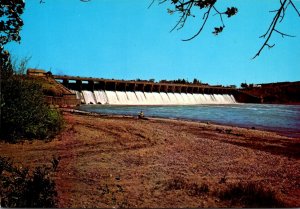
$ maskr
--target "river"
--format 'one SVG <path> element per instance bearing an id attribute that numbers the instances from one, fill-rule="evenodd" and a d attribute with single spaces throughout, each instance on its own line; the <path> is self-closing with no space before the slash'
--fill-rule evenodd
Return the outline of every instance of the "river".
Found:
<path id="1" fill-rule="evenodd" d="M 105 114 L 127 115 L 132 116 L 137 116 L 141 110 L 144 112 L 145 117 L 154 117 L 178 119 L 218 123 L 216 124 L 232 125 L 242 127 L 275 131 L 283 135 L 295 137 L 300 137 L 300 105 L 288 105 L 266 104 L 243 104 L 239 103 L 237 104 L 230 104 L 222 105 L 218 104 L 196 105 L 185 105 L 163 106 L 155 106 L 105 105 L 83 105 L 78 108 L 81 110 Z"/>

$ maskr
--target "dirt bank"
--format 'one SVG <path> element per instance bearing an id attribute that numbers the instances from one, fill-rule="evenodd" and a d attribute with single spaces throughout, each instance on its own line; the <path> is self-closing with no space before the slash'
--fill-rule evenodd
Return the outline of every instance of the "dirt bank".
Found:
<path id="1" fill-rule="evenodd" d="M 49 163 L 53 156 L 61 157 L 57 172 L 54 177 L 57 187 L 60 207 L 222 207 L 242 206 L 244 204 L 221 199 L 219 194 L 233 184 L 252 182 L 274 191 L 277 197 L 290 207 L 300 207 L 300 139 L 291 138 L 280 136 L 275 133 L 202 123 L 160 119 L 141 120 L 130 117 L 121 117 L 81 115 L 64 112 L 64 116 L 67 122 L 65 130 L 53 140 L 49 142 L 36 141 L 14 144 L 0 143 L 1 156 L 11 156 L 15 161 L 31 166 L 36 166 Z"/>

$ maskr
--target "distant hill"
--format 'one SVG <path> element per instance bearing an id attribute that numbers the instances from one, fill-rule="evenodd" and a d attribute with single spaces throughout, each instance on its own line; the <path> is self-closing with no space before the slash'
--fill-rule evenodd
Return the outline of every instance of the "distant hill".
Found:
<path id="1" fill-rule="evenodd" d="M 288 104 L 300 104 L 300 81 L 296 81 L 298 82 L 287 82 L 269 83 L 253 85 L 251 85 L 242 89 L 241 90 L 241 91 L 254 96 L 259 97 L 261 98 L 261 102 L 264 103 Z"/>

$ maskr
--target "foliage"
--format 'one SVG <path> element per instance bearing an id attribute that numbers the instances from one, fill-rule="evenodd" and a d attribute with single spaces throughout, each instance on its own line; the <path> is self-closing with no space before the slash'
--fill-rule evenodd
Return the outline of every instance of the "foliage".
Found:
<path id="1" fill-rule="evenodd" d="M 21 39 L 20 34 L 23 24 L 23 20 L 22 22 L 21 16 L 23 13 L 25 6 L 25 2 L 22 0 L 13 0 L 15 1 L 7 0 L 1 0 L 0 9 L 0 59 L 1 77 L 7 77 L 12 74 L 12 66 L 10 61 L 10 57 L 8 51 L 4 50 L 4 45 L 5 45 L 9 42 L 13 41 L 20 42 Z M 1 70 L 6 69 L 5 73 Z"/>
<path id="2" fill-rule="evenodd" d="M 248 84 L 246 83 L 241 83 L 240 87 L 241 85 L 241 88 L 248 88 Z"/>
<path id="3" fill-rule="evenodd" d="M 232 17 L 238 13 L 238 9 L 235 7 L 227 7 L 224 11 L 220 11 L 216 6 L 217 0 L 190 0 L 186 1 L 176 0 L 159 0 L 159 3 L 169 2 L 172 6 L 173 3 L 174 7 L 173 8 L 168 10 L 168 13 L 172 14 L 177 13 L 179 13 L 179 19 L 177 23 L 173 28 L 171 31 L 175 29 L 179 29 L 183 28 L 185 24 L 189 17 L 196 17 L 194 10 L 195 11 L 203 11 L 203 23 L 198 32 L 193 36 L 190 38 L 182 40 L 184 41 L 188 41 L 193 39 L 200 34 L 206 24 L 206 23 L 212 12 L 215 12 L 215 15 L 219 15 L 221 24 L 220 26 L 215 26 L 213 31 L 211 32 L 216 35 L 217 35 L 222 32 L 225 27 L 224 21 L 223 18 L 224 16 L 228 18 Z"/>
<path id="4" fill-rule="evenodd" d="M 44 96 L 40 85 L 33 80 L 27 79 L 25 76 L 15 75 L 7 79 L 1 81 L 1 138 L 6 140 L 13 141 L 20 137 L 33 138 L 40 138 L 42 139 L 51 137 L 61 130 L 63 123 L 62 117 L 58 111 L 47 106 L 44 102 Z"/>
<path id="5" fill-rule="evenodd" d="M 1 35 L 0 44 L 3 45 L 11 41 L 15 41 L 19 42 L 21 39 L 19 33 L 23 25 L 23 21 L 20 17 L 23 13 L 25 5 L 25 2 L 22 0 L 13 0 L 15 1 L 7 0 L 1 0 L 0 9 L 0 19 L 1 17 L 0 25 L 0 29 Z"/>
<path id="6" fill-rule="evenodd" d="M 102 200 L 100 200 L 113 208 L 130 208 L 130 207 L 127 196 L 124 194 L 126 193 L 122 185 L 116 184 L 117 185 L 113 184 L 111 185 L 105 184 L 105 186 L 100 186 L 99 190 L 101 191 L 100 195 L 102 196 Z"/>
<path id="7" fill-rule="evenodd" d="M 207 194 L 209 192 L 209 188 L 207 184 L 203 183 L 204 184 L 199 185 L 195 183 L 191 184 L 189 184 L 188 190 L 188 194 L 191 196 L 200 196 L 204 194 Z"/>
<path id="8" fill-rule="evenodd" d="M 14 74 L 19 75 L 24 75 L 26 74 L 27 66 L 28 63 L 31 58 L 32 57 L 25 57 L 21 59 L 18 59 L 13 57 L 12 62 L 12 66 L 14 73 Z"/>
<path id="9" fill-rule="evenodd" d="M 14 73 L 12 63 L 11 65 L 10 54 L 9 55 L 8 51 L 4 51 L 3 54 L 1 50 L 0 55 L 1 55 L 0 60 L 0 78 L 1 80 L 5 80 L 12 76 L 13 74 Z"/>
<path id="10" fill-rule="evenodd" d="M 164 83 L 179 84 L 191 84 L 198 85 L 202 85 L 202 82 L 199 80 L 195 78 L 194 77 L 193 82 L 189 82 L 188 80 L 182 79 L 178 78 L 180 79 L 174 80 L 160 80 L 159 83 Z"/>
<path id="11" fill-rule="evenodd" d="M 207 184 L 205 183 L 200 184 L 200 185 L 197 183 L 190 183 L 186 182 L 183 178 L 177 177 L 178 178 L 173 178 L 169 180 L 165 183 L 165 190 L 185 190 L 189 196 L 200 196 L 209 192 L 209 188 Z"/>
<path id="12" fill-rule="evenodd" d="M 49 208 L 57 206 L 57 193 L 55 189 L 55 183 L 51 180 L 49 176 L 53 168 L 47 167 L 38 167 L 31 171 L 27 168 L 20 167 L 14 166 L 10 160 L 1 156 L 0 158 L 0 207 L 49 207 Z"/>
<path id="13" fill-rule="evenodd" d="M 201 81 L 195 78 L 193 80 L 193 84 L 201 84 Z"/>
<path id="14" fill-rule="evenodd" d="M 230 200 L 232 205 L 233 206 L 237 206 L 241 207 L 240 203 L 244 207 L 266 207 L 264 208 L 273 207 L 285 207 L 284 203 L 277 198 L 275 192 L 254 183 L 237 183 L 239 184 L 234 184 L 229 186 L 226 190 L 221 192 L 220 194 L 220 198 L 224 200 Z"/>

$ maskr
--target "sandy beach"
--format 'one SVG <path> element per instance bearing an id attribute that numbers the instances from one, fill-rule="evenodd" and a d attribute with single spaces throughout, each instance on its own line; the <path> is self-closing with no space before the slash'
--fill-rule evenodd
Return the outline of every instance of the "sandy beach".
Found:
<path id="1" fill-rule="evenodd" d="M 115 116 L 85 115 L 68 112 L 63 112 L 66 122 L 64 131 L 52 140 L 47 142 L 35 140 L 14 144 L 0 143 L 1 156 L 11 157 L 14 161 L 32 167 L 49 164 L 53 156 L 61 158 L 57 171 L 53 176 L 58 191 L 59 207 L 206 207 L 243 207 L 243 204 L 220 198 L 220 193 L 236 183 L 254 183 L 272 191 L 289 207 L 300 207 L 300 139 L 281 136 L 276 133 L 214 124 L 166 119 L 150 118 L 146 120 L 123 116 Z"/>

